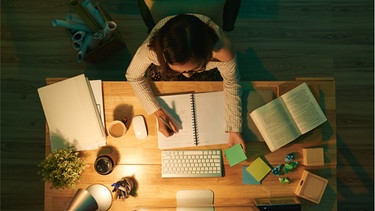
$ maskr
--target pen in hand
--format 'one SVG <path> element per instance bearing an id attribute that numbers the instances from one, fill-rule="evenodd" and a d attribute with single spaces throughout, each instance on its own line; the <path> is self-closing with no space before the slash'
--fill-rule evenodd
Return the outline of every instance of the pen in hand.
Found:
<path id="1" fill-rule="evenodd" d="M 159 116 L 160 120 L 167 126 L 168 132 L 175 132 L 172 128 L 170 124 L 161 116 Z"/>

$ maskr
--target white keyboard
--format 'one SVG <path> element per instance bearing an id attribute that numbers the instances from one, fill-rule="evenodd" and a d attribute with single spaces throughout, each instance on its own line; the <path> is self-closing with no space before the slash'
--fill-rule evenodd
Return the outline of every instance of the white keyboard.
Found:
<path id="1" fill-rule="evenodd" d="M 166 150 L 162 151 L 162 178 L 191 177 L 222 177 L 223 173 L 223 167 L 222 154 L 221 150 L 216 150 L 210 149 L 208 150 Z"/>

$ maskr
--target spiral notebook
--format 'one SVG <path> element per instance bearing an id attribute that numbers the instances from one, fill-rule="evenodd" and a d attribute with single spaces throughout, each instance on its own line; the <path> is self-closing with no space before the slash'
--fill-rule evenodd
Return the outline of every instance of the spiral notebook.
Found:
<path id="1" fill-rule="evenodd" d="M 227 143 L 229 135 L 225 131 L 224 102 L 224 96 L 222 91 L 218 92 L 193 93 L 161 96 L 157 97 L 158 100 L 163 109 L 171 116 L 172 120 L 179 129 L 179 132 L 170 137 L 165 137 L 162 133 L 158 132 L 158 144 L 160 149 L 179 148 L 183 147 L 200 146 L 218 144 L 223 144 Z"/>

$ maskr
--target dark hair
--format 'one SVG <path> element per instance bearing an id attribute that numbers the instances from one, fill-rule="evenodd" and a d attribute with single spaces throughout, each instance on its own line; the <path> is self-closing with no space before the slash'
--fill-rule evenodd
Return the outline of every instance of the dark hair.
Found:
<path id="1" fill-rule="evenodd" d="M 219 39 L 215 31 L 205 23 L 201 21 L 198 17 L 192 15 L 182 14 L 174 17 L 167 21 L 163 27 L 162 27 L 152 35 L 149 45 L 150 49 L 156 52 L 158 60 L 163 71 L 167 73 L 171 71 L 167 63 L 174 64 L 183 64 L 192 59 L 199 61 L 204 61 L 205 65 L 212 57 L 212 53 L 214 46 Z"/>

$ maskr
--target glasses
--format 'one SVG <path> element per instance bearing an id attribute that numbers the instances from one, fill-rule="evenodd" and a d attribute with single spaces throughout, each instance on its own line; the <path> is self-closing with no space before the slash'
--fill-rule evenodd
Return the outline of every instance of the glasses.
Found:
<path id="1" fill-rule="evenodd" d="M 170 75 L 181 75 L 179 74 L 187 75 L 191 76 L 192 75 L 195 73 L 202 73 L 202 72 L 206 71 L 206 65 L 204 65 L 199 68 L 193 70 L 189 70 L 180 72 L 172 69 L 170 67 L 171 72 L 170 70 Z"/>

